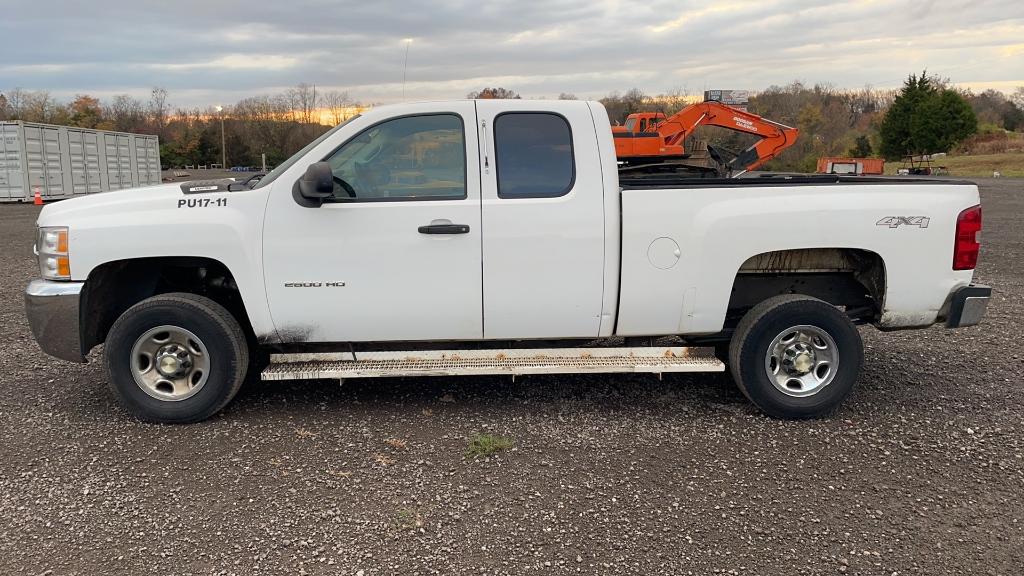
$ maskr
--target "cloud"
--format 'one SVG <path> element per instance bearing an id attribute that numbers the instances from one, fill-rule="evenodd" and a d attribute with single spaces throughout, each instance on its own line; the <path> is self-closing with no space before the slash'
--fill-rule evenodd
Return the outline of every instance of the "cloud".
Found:
<path id="1" fill-rule="evenodd" d="M 457 98 L 486 85 L 501 84 L 526 96 L 552 97 L 563 91 L 592 97 L 636 87 L 652 93 L 675 89 L 740 88 L 755 90 L 796 80 L 853 88 L 898 86 L 909 73 L 925 69 L 968 85 L 1024 86 L 1024 3 L 1019 0 L 885 0 L 830 2 L 811 0 L 645 0 L 519 0 L 515 2 L 378 0 L 374 2 L 302 0 L 254 5 L 248 1 L 177 0 L 173 3 L 108 0 L 99 3 L 63 2 L 59 19 L 48 2 L 22 2 L 6 8 L 0 24 L 0 89 L 17 86 L 67 94 L 146 94 L 151 86 L 166 86 L 176 106 L 200 106 L 278 90 L 302 82 L 348 90 L 353 97 L 376 103 L 401 99 L 406 38 L 414 38 L 409 48 L 406 91 L 410 98 Z"/>
<path id="2" fill-rule="evenodd" d="M 741 17 L 744 8 L 749 5 L 742 2 L 719 2 L 700 8 L 686 6 L 676 18 L 665 21 L 649 26 L 650 30 L 655 33 L 663 33 L 677 30 L 686 25 L 698 26 L 700 21 L 708 16 L 716 14 L 734 13 Z"/>
<path id="3" fill-rule="evenodd" d="M 63 64 L 43 64 L 38 64 L 10 65 L 0 66 L 0 73 L 15 75 L 20 74 L 28 75 L 49 74 L 61 73 L 67 71 L 71 66 Z"/>
<path id="4" fill-rule="evenodd" d="M 298 57 L 270 54 L 229 54 L 209 60 L 181 63 L 153 63 L 145 65 L 154 70 L 183 71 L 202 69 L 225 70 L 264 70 L 275 71 L 296 67 L 300 61 Z"/>

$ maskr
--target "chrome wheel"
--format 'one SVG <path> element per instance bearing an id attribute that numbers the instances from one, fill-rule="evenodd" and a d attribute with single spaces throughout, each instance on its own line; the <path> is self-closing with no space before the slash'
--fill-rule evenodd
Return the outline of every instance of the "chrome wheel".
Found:
<path id="1" fill-rule="evenodd" d="M 813 395 L 832 382 L 837 372 L 839 359 L 838 349 L 832 337 L 822 329 L 808 325 L 798 325 L 787 329 L 778 334 L 768 347 L 765 358 L 765 369 L 770 380 L 777 390 L 789 396 L 804 397 Z"/>
<path id="2" fill-rule="evenodd" d="M 149 395 L 160 400 L 171 401 L 181 401 L 195 395 L 207 381 L 210 368 L 210 358 L 206 347 L 194 333 L 176 326 L 164 325 L 149 330 L 138 338 L 132 348 L 130 361 L 134 379 L 140 388 Z"/>

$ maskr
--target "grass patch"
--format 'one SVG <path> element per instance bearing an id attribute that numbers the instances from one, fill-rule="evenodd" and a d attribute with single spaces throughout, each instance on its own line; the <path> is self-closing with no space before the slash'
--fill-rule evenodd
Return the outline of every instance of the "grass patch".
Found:
<path id="1" fill-rule="evenodd" d="M 994 171 L 999 171 L 1003 177 L 1024 177 L 1024 152 L 1009 152 L 1005 153 L 972 155 L 950 155 L 933 159 L 932 166 L 946 166 L 950 176 L 975 177 L 991 177 Z M 903 164 L 899 161 L 886 161 L 885 170 L 886 174 L 894 174 Z"/>
<path id="2" fill-rule="evenodd" d="M 423 516 L 417 511 L 409 508 L 400 508 L 395 515 L 395 524 L 397 528 L 403 530 L 421 528 L 424 524 Z"/>
<path id="3" fill-rule="evenodd" d="M 489 456 L 506 450 L 512 447 L 512 442 L 509 438 L 498 435 L 483 433 L 477 433 L 471 437 L 467 448 L 466 457 Z"/>
<path id="4" fill-rule="evenodd" d="M 391 447 L 397 449 L 405 449 L 407 446 L 407 441 L 402 439 L 394 438 L 387 438 L 384 442 Z"/>

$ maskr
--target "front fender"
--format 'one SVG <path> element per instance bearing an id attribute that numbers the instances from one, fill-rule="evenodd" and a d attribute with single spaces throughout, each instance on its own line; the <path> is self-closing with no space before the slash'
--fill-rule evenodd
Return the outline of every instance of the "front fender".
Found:
<path id="1" fill-rule="evenodd" d="M 165 257 L 194 257 L 211 259 L 223 264 L 234 277 L 256 335 L 272 334 L 274 329 L 267 309 L 262 266 L 262 226 L 268 191 L 264 189 L 230 192 L 219 191 L 208 194 L 184 194 L 178 183 L 160 186 L 96 194 L 49 205 L 40 213 L 39 226 L 67 226 L 69 230 L 69 251 L 72 280 L 85 282 L 96 267 L 115 261 Z"/>

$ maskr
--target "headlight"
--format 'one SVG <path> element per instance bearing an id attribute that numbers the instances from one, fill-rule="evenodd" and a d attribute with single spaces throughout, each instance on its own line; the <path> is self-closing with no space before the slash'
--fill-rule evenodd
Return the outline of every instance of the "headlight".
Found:
<path id="1" fill-rule="evenodd" d="M 38 229 L 36 248 L 41 276 L 46 279 L 57 280 L 67 280 L 71 278 L 68 244 L 68 229 L 64 227 L 43 227 Z"/>

